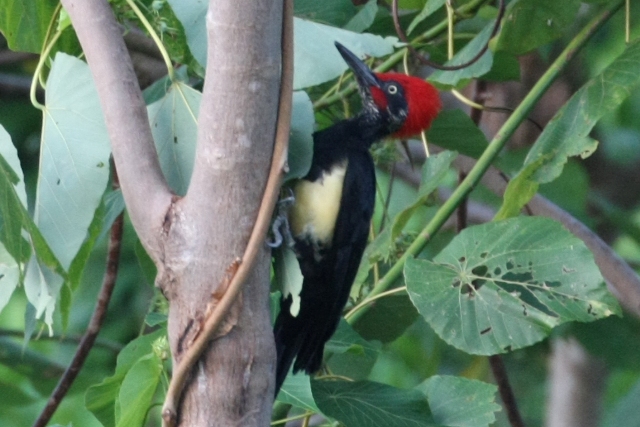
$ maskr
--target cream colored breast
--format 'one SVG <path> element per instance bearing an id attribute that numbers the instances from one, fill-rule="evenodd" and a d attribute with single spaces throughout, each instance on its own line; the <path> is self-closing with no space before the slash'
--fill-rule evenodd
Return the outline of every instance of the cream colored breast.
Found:
<path id="1" fill-rule="evenodd" d="M 329 172 L 325 172 L 322 177 L 314 182 L 301 180 L 294 186 L 295 202 L 290 212 L 290 222 L 293 235 L 297 238 L 308 236 L 319 243 L 328 244 L 332 240 L 341 200 L 344 180 L 348 161 L 344 162 L 333 167 Z"/>

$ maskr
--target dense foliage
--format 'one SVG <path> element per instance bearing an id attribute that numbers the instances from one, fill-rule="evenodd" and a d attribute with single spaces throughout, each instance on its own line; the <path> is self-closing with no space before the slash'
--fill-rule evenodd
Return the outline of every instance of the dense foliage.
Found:
<path id="1" fill-rule="evenodd" d="M 431 155 L 424 157 L 423 141 L 408 141 L 406 151 L 390 140 L 374 147 L 379 189 L 371 237 L 342 324 L 326 348 L 324 372 L 315 378 L 290 374 L 274 405 L 274 421 L 320 414 L 323 424 L 353 427 L 508 425 L 486 357 L 502 354 L 526 424 L 541 425 L 545 418 L 546 365 L 552 340 L 574 338 L 607 365 L 609 372 L 603 399 L 603 426 L 619 425 L 619 420 L 640 419 L 635 401 L 640 391 L 638 314 L 624 313 L 610 292 L 588 246 L 557 219 L 528 216 L 528 204 L 536 194 L 544 195 L 593 228 L 605 224 L 604 235 L 633 267 L 640 258 L 637 179 L 628 178 L 639 165 L 640 27 L 634 25 L 625 43 L 625 20 L 638 21 L 638 7 L 625 14 L 624 0 L 515 0 L 508 2 L 498 35 L 491 36 L 500 10 L 488 0 L 456 1 L 451 10 L 445 0 L 399 0 L 399 21 L 415 50 L 437 63 L 466 64 L 488 43 L 489 49 L 470 65 L 455 71 L 426 68 L 398 40 L 389 1 L 296 0 L 294 102 L 287 181 L 304 176 L 310 164 L 312 130 L 359 111 L 353 78 L 332 43 L 339 40 L 379 71 L 395 70 L 424 76 L 441 90 L 446 107 L 425 137 Z M 109 228 L 125 207 L 119 190 L 112 188 L 109 141 L 93 81 L 66 13 L 53 1 L 0 0 L 0 29 L 7 42 L 0 55 L 13 51 L 43 54 L 0 63 L 0 396 L 0 424 L 19 427 L 33 422 L 65 368 L 88 321 L 103 272 Z M 63 426 L 128 426 L 159 425 L 159 410 L 171 370 L 166 337 L 166 301 L 152 286 L 156 270 L 127 222 L 120 273 L 105 326 L 86 364 L 53 420 Z M 205 2 L 193 0 L 112 0 L 113 11 L 126 30 L 155 33 L 171 63 L 170 73 L 143 90 L 162 171 L 176 194 L 186 194 L 193 165 L 201 87 L 206 63 Z M 274 258 L 274 304 L 281 292 L 296 292 L 301 282 L 296 260 L 287 249 L 279 249 Z M 522 77 L 529 77 L 519 100 L 507 99 L 515 111 L 472 111 L 449 94 L 498 107 L 499 95 Z M 513 136 L 539 103 L 551 119 L 532 137 Z M 505 194 L 499 196 L 479 181 L 492 165 L 510 177 Z M 26 87 L 4 95 L 4 77 L 34 76 L 30 99 Z M 455 229 L 446 220 L 462 208 L 469 220 Z M 464 175 L 455 173 L 468 158 L 476 160 Z M 541 97 L 549 90 L 562 100 L 553 104 Z M 553 91 L 558 79 L 573 89 Z M 45 103 L 37 82 L 44 83 Z"/>

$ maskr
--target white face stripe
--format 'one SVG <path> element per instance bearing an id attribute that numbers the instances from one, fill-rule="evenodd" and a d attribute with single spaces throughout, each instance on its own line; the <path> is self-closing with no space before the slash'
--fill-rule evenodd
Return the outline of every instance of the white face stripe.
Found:
<path id="1" fill-rule="evenodd" d="M 339 210 L 345 174 L 348 162 L 344 161 L 332 168 L 329 172 L 325 172 L 322 177 L 314 182 L 303 180 L 298 181 L 294 188 L 295 202 L 290 212 L 290 222 L 293 235 L 297 238 L 312 237 L 317 243 L 326 244 L 331 243 Z"/>

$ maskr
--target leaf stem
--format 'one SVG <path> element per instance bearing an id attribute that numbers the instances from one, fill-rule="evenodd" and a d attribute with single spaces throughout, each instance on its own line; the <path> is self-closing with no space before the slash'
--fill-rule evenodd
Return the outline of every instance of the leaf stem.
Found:
<path id="1" fill-rule="evenodd" d="M 353 83 L 342 90 L 330 96 L 324 96 L 313 104 L 314 110 L 319 110 L 325 108 L 355 92 L 357 85 Z M 409 43 L 413 46 L 427 40 L 431 40 L 446 31 L 448 27 L 448 19 L 443 19 L 442 21 L 414 39 Z M 407 49 L 403 48 L 390 55 L 387 59 L 374 69 L 374 72 L 385 72 L 389 70 L 398 63 L 402 61 Z M 464 15 L 472 12 L 488 1 L 486 0 L 472 0 L 455 10 L 456 16 Z"/>
<path id="2" fill-rule="evenodd" d="M 419 254 L 433 236 L 442 226 L 461 202 L 479 182 L 481 178 L 521 123 L 523 122 L 538 101 L 580 49 L 600 27 L 606 21 L 622 6 L 624 0 L 618 0 L 608 5 L 585 26 L 573 39 L 545 72 L 497 133 L 466 177 L 438 210 L 433 218 L 424 228 L 402 256 L 380 281 L 376 283 L 368 297 L 372 297 L 385 291 L 401 276 L 406 260 Z M 351 323 L 355 322 L 368 310 L 367 306 L 352 315 Z"/>
<path id="3" fill-rule="evenodd" d="M 141 11 L 136 4 L 134 0 L 126 0 L 128 4 L 149 33 L 151 37 L 156 44 L 162 56 L 164 61 L 167 68 L 169 78 L 173 82 L 175 79 L 175 73 L 174 68 L 168 53 L 159 37 L 152 26 Z"/>

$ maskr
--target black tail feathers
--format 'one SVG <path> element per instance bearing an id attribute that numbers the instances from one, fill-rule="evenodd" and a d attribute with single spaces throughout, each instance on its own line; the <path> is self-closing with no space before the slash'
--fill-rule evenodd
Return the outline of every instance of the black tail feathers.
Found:
<path id="1" fill-rule="evenodd" d="M 301 310 L 296 318 L 290 314 L 291 296 L 281 302 L 281 310 L 276 320 L 274 332 L 277 354 L 276 385 L 275 394 L 277 395 L 292 365 L 294 373 L 301 371 L 311 374 L 319 370 L 323 360 L 324 345 L 334 332 L 338 322 L 340 313 L 336 316 L 327 316 L 326 310 L 322 315 L 318 316 L 324 307 L 303 307 L 307 310 Z"/>

